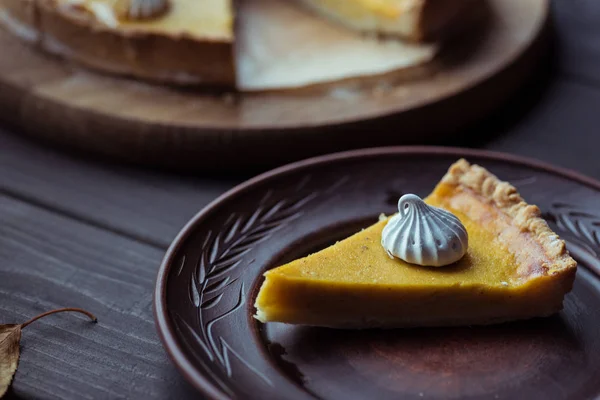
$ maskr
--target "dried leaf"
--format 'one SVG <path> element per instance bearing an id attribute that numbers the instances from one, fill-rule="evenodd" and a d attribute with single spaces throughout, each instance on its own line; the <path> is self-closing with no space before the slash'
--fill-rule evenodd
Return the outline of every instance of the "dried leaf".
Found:
<path id="1" fill-rule="evenodd" d="M 17 368 L 20 354 L 20 342 L 22 329 L 41 318 L 45 317 L 49 315 L 61 312 L 76 312 L 84 314 L 90 318 L 93 322 L 97 322 L 96 317 L 90 313 L 84 310 L 76 308 L 64 308 L 51 311 L 41 314 L 22 324 L 8 324 L 0 325 L 0 399 L 4 396 L 8 390 L 12 381 Z"/>
<path id="2" fill-rule="evenodd" d="M 4 396 L 10 385 L 17 368 L 19 357 L 19 346 L 21 335 L 21 325 L 11 324 L 0 325 L 0 398 Z"/>

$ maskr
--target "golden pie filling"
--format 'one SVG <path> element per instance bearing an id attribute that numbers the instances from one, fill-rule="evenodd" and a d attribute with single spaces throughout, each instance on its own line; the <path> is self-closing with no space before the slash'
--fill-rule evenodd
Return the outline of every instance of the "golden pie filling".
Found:
<path id="1" fill-rule="evenodd" d="M 388 220 L 382 221 L 324 250 L 265 273 L 265 281 L 256 300 L 257 318 L 264 322 L 269 321 L 346 328 L 436 326 L 471 324 L 484 324 L 549 315 L 561 309 L 564 295 L 572 286 L 576 264 L 567 254 L 564 245 L 542 220 L 541 232 L 530 231 L 515 217 L 506 212 L 493 201 L 462 184 L 454 185 L 442 182 L 426 200 L 428 204 L 443 208 L 451 212 L 461 220 L 469 234 L 469 247 L 465 256 L 457 262 L 443 268 L 430 268 L 413 265 L 389 256 L 381 244 L 381 233 Z M 515 204 L 509 203 L 510 207 L 527 208 L 527 213 L 539 211 L 536 206 L 530 206 L 515 197 Z M 548 242 L 539 239 L 547 236 Z"/>

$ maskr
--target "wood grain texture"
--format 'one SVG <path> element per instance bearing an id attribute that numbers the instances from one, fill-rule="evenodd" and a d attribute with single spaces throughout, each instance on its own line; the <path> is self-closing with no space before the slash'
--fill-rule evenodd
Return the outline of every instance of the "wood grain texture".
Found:
<path id="1" fill-rule="evenodd" d="M 15 397 L 75 399 L 90 398 L 182 398 L 191 394 L 190 390 L 172 367 L 157 338 L 152 315 L 152 294 L 157 266 L 162 256 L 162 251 L 47 212 L 0 195 L 0 319 L 2 323 L 21 322 L 41 312 L 58 307 L 76 305 L 93 311 L 99 319 L 99 324 L 87 324 L 85 319 L 74 316 L 59 315 L 41 321 L 23 333 L 21 359 L 12 390 Z"/>
<path id="2" fill-rule="evenodd" d="M 484 144 L 485 148 L 543 159 L 557 165 L 574 169 L 593 177 L 600 178 L 600 164 L 597 160 L 597 154 L 600 143 L 600 138 L 597 127 L 600 122 L 597 105 L 600 101 L 600 92 L 597 88 L 585 86 L 579 82 L 567 79 L 557 79 L 548 83 L 543 95 L 533 107 L 515 123 L 501 135 L 496 136 Z"/>
<path id="3" fill-rule="evenodd" d="M 563 71 L 575 79 L 582 80 L 589 85 L 600 86 L 600 71 L 598 67 L 600 63 L 600 50 L 597 44 L 597 39 L 600 34 L 600 26 L 598 22 L 600 18 L 600 7 L 597 1 L 591 0 L 568 1 L 560 0 L 554 0 L 552 6 L 555 27 L 558 33 L 558 43 L 560 47 L 560 66 Z"/>
<path id="4" fill-rule="evenodd" d="M 373 89 L 351 86 L 326 92 L 246 94 L 234 99 L 160 87 L 94 74 L 38 53 L 4 32 L 0 32 L 0 45 L 6 55 L 0 58 L 0 109 L 4 118 L 24 127 L 26 132 L 77 149 L 91 151 L 137 163 L 197 169 L 232 169 L 250 165 L 271 166 L 315 154 L 370 145 L 424 142 L 448 134 L 489 112 L 506 98 L 525 78 L 536 63 L 538 46 L 532 46 L 546 21 L 548 0 L 490 0 L 492 11 L 488 30 L 457 43 L 439 61 L 440 69 L 433 77 L 404 81 L 400 84 L 383 85 Z"/>
<path id="5" fill-rule="evenodd" d="M 240 182 L 242 178 L 195 178 L 153 173 L 125 167 L 113 166 L 78 158 L 67 158 L 54 151 L 41 148 L 19 138 L 0 131 L 0 191 L 62 214 L 117 233 L 127 235 L 155 247 L 166 248 L 179 230 L 196 212 L 226 190 Z"/>
<path id="6" fill-rule="evenodd" d="M 103 163 L 76 157 L 67 157 L 51 149 L 46 149 L 16 136 L 0 132 L 0 190 L 42 206 L 160 247 L 166 247 L 185 223 L 198 211 L 220 194 L 245 179 L 249 175 L 216 178 L 180 176 Z M 585 173 L 600 179 L 600 165 L 595 161 L 600 138 L 596 133 L 597 106 L 600 101 L 600 91 L 554 75 L 551 81 L 543 81 L 544 91 L 521 113 L 516 108 L 517 99 L 506 108 L 495 113 L 493 117 L 475 126 L 470 137 L 462 140 L 462 144 L 483 146 L 488 149 L 506 151 L 540 159 Z M 569 148 L 574 151 L 565 151 L 565 132 L 569 133 Z M 516 98 L 522 98 L 534 89 L 528 86 Z M 485 138 L 481 138 L 481 132 L 486 132 Z"/>

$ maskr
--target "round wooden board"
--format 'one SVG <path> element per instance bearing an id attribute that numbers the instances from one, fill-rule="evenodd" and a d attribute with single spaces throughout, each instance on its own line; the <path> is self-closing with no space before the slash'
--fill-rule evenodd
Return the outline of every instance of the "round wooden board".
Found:
<path id="1" fill-rule="evenodd" d="M 431 76 L 398 81 L 389 86 L 374 88 L 355 83 L 331 90 L 220 95 L 202 93 L 196 90 L 164 87 L 93 73 L 37 51 L 0 30 L 0 111 L 3 118 L 22 127 L 24 132 L 79 150 L 89 151 L 134 163 L 199 170 L 233 169 L 251 166 L 265 167 L 332 151 L 376 145 L 425 142 L 448 135 L 489 112 L 508 97 L 527 77 L 532 70 L 542 48 L 540 39 L 548 18 L 549 0 L 488 0 L 491 13 L 485 30 L 449 45 L 439 58 L 437 71 Z"/>

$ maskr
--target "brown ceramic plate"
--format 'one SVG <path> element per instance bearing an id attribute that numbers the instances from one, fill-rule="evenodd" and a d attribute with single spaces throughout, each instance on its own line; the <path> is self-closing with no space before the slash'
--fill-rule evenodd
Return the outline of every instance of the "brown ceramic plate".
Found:
<path id="1" fill-rule="evenodd" d="M 159 273 L 155 295 L 155 307 L 158 330 L 168 352 L 185 377 L 209 398 L 271 399 L 422 399 L 458 398 L 477 399 L 586 399 L 600 396 L 600 182 L 544 164 L 503 154 L 469 150 L 415 147 L 355 151 L 312 159 L 280 168 L 238 186 L 206 207 L 183 229 L 167 253 Z M 429 194 L 451 163 L 460 157 L 465 157 L 516 185 L 527 200 L 540 206 L 549 222 L 567 241 L 570 251 L 580 264 L 573 291 L 566 297 L 564 312 L 549 318 L 493 326 L 440 329 L 344 331 L 260 323 L 253 319 L 253 301 L 264 271 L 325 246 L 377 221 L 378 214 L 393 212 L 401 193 Z"/>

